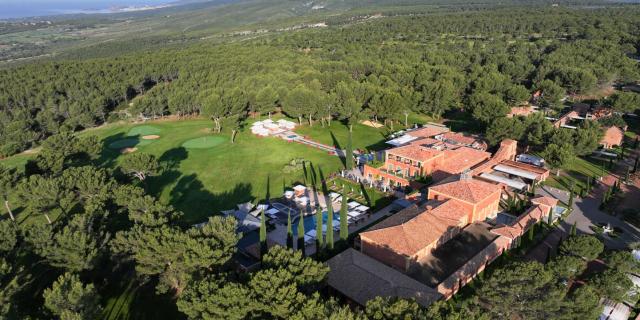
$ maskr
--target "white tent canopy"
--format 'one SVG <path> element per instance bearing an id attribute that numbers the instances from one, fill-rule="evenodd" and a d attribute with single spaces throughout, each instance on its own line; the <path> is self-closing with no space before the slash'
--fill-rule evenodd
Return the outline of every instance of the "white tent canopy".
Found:
<path id="1" fill-rule="evenodd" d="M 493 168 L 494 170 L 502 172 L 521 177 L 532 180 L 534 180 L 538 178 L 539 174 L 533 172 L 518 168 L 502 164 L 499 164 Z"/>
<path id="2" fill-rule="evenodd" d="M 510 179 L 500 176 L 489 173 L 481 173 L 480 177 L 496 182 L 502 183 L 508 186 L 518 190 L 524 190 L 527 186 L 527 184 L 516 180 Z"/>

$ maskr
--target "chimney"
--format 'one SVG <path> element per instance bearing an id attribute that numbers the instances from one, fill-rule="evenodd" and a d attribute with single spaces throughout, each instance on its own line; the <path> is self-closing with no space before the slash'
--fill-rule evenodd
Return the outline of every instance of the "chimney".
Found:
<path id="1" fill-rule="evenodd" d="M 471 172 L 469 169 L 467 169 L 461 173 L 460 176 L 460 181 L 470 181 L 472 177 Z"/>

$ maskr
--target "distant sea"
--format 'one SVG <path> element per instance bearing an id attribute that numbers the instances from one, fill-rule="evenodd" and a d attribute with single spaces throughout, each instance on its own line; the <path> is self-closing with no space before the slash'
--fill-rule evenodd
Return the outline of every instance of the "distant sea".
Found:
<path id="1" fill-rule="evenodd" d="M 164 5 L 174 1 L 172 0 L 0 0 L 0 19 L 20 18 L 57 15 L 66 14 L 89 13 L 111 13 L 123 8 L 130 7 L 155 6 Z"/>

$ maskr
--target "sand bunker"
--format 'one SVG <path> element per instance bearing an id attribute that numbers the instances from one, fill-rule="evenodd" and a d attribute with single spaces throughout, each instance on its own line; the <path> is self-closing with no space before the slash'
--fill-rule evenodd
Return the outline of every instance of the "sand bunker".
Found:
<path id="1" fill-rule="evenodd" d="M 158 135 L 146 135 L 141 137 L 143 138 L 141 139 L 146 140 L 155 140 L 160 138 L 160 136 Z"/>
<path id="2" fill-rule="evenodd" d="M 383 127 L 384 125 L 379 123 L 368 120 L 364 121 L 363 120 L 362 124 L 368 126 L 372 127 L 377 128 Z"/>
<path id="3" fill-rule="evenodd" d="M 134 147 L 133 148 L 129 147 L 131 148 L 124 148 L 120 150 L 120 153 L 123 154 L 127 154 L 132 153 L 138 150 L 138 149 Z"/>

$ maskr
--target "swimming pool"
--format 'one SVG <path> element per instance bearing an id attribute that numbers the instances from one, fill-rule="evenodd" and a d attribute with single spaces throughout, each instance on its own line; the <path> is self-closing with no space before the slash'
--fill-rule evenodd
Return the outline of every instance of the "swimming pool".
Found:
<path id="1" fill-rule="evenodd" d="M 305 216 L 303 219 L 303 224 L 305 233 L 311 230 L 315 230 L 316 226 L 316 216 L 315 214 L 313 215 Z M 323 217 L 323 225 L 326 225 L 326 223 L 328 219 L 328 213 L 329 212 L 325 211 L 322 213 Z M 293 221 L 293 232 L 296 237 L 297 235 L 297 221 Z M 340 221 L 339 217 L 339 213 L 334 212 L 334 215 L 333 220 L 336 221 Z"/>

